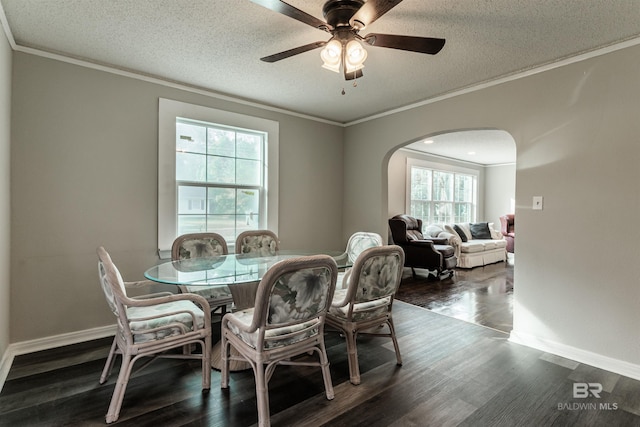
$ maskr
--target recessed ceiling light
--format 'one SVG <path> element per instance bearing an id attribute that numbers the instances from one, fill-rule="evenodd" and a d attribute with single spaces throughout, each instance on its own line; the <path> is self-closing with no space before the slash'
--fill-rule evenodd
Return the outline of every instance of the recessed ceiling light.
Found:
<path id="1" fill-rule="evenodd" d="M 432 140 L 424 140 L 423 143 L 426 144 L 432 144 L 435 142 Z"/>
<path id="2" fill-rule="evenodd" d="M 468 155 L 474 155 L 477 153 L 475 151 L 472 151 L 468 152 Z"/>

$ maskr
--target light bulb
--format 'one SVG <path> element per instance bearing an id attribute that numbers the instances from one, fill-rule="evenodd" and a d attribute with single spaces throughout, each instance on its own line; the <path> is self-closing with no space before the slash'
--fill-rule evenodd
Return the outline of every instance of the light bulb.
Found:
<path id="1" fill-rule="evenodd" d="M 357 70 L 361 69 L 365 66 L 363 64 L 367 57 L 367 51 L 363 48 L 361 44 L 355 40 L 352 40 L 347 43 L 346 48 L 346 52 L 345 59 L 347 72 L 353 72 Z"/>
<path id="2" fill-rule="evenodd" d="M 336 72 L 340 72 L 340 66 L 342 45 L 338 40 L 332 39 L 325 47 L 321 52 L 321 58 L 324 62 L 323 67 L 332 71 Z"/>

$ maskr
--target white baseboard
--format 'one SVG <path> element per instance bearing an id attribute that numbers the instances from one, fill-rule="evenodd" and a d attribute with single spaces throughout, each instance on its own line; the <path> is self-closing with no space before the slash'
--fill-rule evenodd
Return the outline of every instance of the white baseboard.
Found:
<path id="1" fill-rule="evenodd" d="M 549 340 L 513 330 L 510 335 L 509 341 L 537 349 L 549 353 L 612 372 L 634 379 L 640 380 L 640 365 L 635 364 L 588 351 L 550 340 Z"/>
<path id="2" fill-rule="evenodd" d="M 2 390 L 15 356 L 21 355 L 54 348 L 102 338 L 115 335 L 116 329 L 116 325 L 110 325 L 101 327 L 84 330 L 26 341 L 10 344 L 5 352 L 0 363 L 0 391 Z"/>
<path id="3" fill-rule="evenodd" d="M 0 393 L 3 387 L 14 359 L 14 355 L 11 353 L 9 348 L 7 348 L 0 362 Z"/>

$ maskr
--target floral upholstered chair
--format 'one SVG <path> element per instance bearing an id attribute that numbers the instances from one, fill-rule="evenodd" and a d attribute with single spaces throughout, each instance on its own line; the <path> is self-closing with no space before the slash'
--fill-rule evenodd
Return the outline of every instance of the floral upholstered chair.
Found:
<path id="1" fill-rule="evenodd" d="M 279 240 L 276 234 L 269 230 L 249 230 L 239 234 L 236 240 L 235 249 L 236 254 L 253 254 L 256 256 L 266 256 L 275 255 L 279 248 Z"/>
<path id="2" fill-rule="evenodd" d="M 201 359 L 202 365 L 202 392 L 210 390 L 211 362 L 211 318 L 209 305 L 203 297 L 191 294 L 174 294 L 166 292 L 131 298 L 127 296 L 125 286 L 136 285 L 148 282 L 137 282 L 125 283 L 106 250 L 102 247 L 97 249 L 99 279 L 108 304 L 117 321 L 117 331 L 99 382 L 103 385 L 110 374 L 117 354 L 122 355 L 122 362 L 105 421 L 110 424 L 118 419 L 126 388 L 135 362 L 144 357 L 161 357 Z M 192 354 L 189 347 L 193 344 L 200 344 L 201 354 Z M 175 353 L 165 354 L 166 350 L 182 348 L 183 354 Z"/>
<path id="3" fill-rule="evenodd" d="M 356 342 L 358 333 L 392 338 L 398 365 L 402 364 L 401 357 L 392 318 L 392 308 L 394 297 L 401 280 L 404 262 L 404 251 L 395 244 L 367 249 L 359 255 L 350 271 L 346 274 L 347 289 L 336 289 L 326 323 L 342 332 L 346 339 L 351 384 L 360 384 L 360 375 Z M 372 332 L 385 325 L 388 327 L 389 332 Z"/>
<path id="4" fill-rule="evenodd" d="M 249 363 L 254 371 L 258 412 L 258 422 L 260 426 L 270 426 L 268 383 L 277 365 L 300 365 L 321 367 L 324 382 L 326 398 L 330 400 L 334 397 L 323 333 L 326 313 L 329 308 L 335 288 L 337 269 L 336 260 L 326 255 L 315 255 L 284 260 L 275 264 L 265 273 L 258 286 L 255 307 L 225 314 L 222 321 L 222 353 L 221 388 L 229 388 L 229 360 L 241 360 Z M 292 357 L 309 352 L 309 359 L 291 361 Z M 319 360 L 310 359 L 314 352 Z M 230 352 L 231 348 L 238 350 L 235 355 Z"/>
<path id="5" fill-rule="evenodd" d="M 228 254 L 228 249 L 226 241 L 219 233 L 207 232 L 205 233 L 194 233 L 181 235 L 175 239 L 172 245 L 172 260 L 178 260 L 200 258 L 208 258 L 215 259 Z M 211 308 L 212 312 L 220 309 L 223 315 L 226 313 L 228 305 L 232 304 L 233 300 L 231 292 L 228 286 L 221 286 L 181 285 L 180 288 L 183 293 L 189 292 L 200 295 L 206 298 Z"/>
<path id="6" fill-rule="evenodd" d="M 348 261 L 349 264 L 353 264 L 359 255 L 365 250 L 372 247 L 383 246 L 383 239 L 379 234 L 370 232 L 356 232 L 349 237 L 345 252 L 336 259 L 339 263 Z M 337 289 L 346 288 L 345 274 L 351 269 L 349 268 L 338 273 L 337 285 Z"/>

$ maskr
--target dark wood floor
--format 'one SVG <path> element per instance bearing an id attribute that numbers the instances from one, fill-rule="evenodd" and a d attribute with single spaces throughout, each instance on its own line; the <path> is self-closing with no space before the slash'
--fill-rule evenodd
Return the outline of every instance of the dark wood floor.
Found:
<path id="1" fill-rule="evenodd" d="M 316 368 L 278 367 L 270 383 L 270 405 L 273 426 L 552 426 L 640 426 L 640 381 L 635 380 L 509 342 L 508 334 L 398 301 L 394 305 L 394 316 L 404 364 L 398 368 L 389 340 L 368 338 L 358 340 L 363 384 L 355 387 L 349 383 L 344 341 L 336 332 L 327 332 L 327 343 L 335 394 L 333 402 L 325 400 L 321 374 Z M 109 338 L 17 357 L 0 396 L 0 426 L 103 426 L 117 371 L 104 386 L 97 383 L 110 343 Z M 232 373 L 229 390 L 219 389 L 220 372 L 212 371 L 212 389 L 208 395 L 201 395 L 199 365 L 191 361 L 157 360 L 132 378 L 126 393 L 118 426 L 248 426 L 256 423 L 257 415 L 253 375 L 251 371 Z M 574 382 L 600 383 L 604 388 L 599 398 L 573 398 Z"/>
<path id="2" fill-rule="evenodd" d="M 452 277 L 439 281 L 433 280 L 433 276 L 428 277 L 426 271 L 416 270 L 416 277 L 412 277 L 410 269 L 406 270 L 396 298 L 403 301 L 426 308 L 434 312 L 506 332 L 511 332 L 513 324 L 513 280 L 514 258 L 511 254 L 507 262 L 501 262 L 471 269 L 457 269 Z"/>

